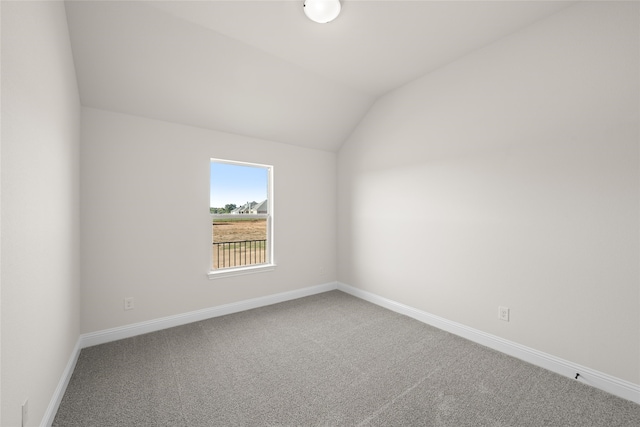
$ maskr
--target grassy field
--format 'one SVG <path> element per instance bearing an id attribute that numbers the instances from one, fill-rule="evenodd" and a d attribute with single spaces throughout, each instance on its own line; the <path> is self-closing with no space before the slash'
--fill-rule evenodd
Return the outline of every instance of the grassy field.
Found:
<path id="1" fill-rule="evenodd" d="M 235 219 L 214 220 L 212 224 L 212 235 L 214 243 L 229 242 L 235 242 L 249 240 L 262 240 L 266 239 L 267 233 L 267 226 L 266 219 L 254 219 L 241 218 Z"/>

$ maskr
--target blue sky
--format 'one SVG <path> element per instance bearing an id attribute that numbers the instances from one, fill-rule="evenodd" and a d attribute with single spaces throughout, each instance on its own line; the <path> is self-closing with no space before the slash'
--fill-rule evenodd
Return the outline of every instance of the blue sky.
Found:
<path id="1" fill-rule="evenodd" d="M 268 170 L 262 167 L 242 166 L 223 163 L 219 163 L 212 161 L 210 171 L 210 207 L 223 207 L 227 204 L 235 204 L 239 206 L 247 202 L 255 201 L 259 203 L 267 199 L 268 177 Z"/>

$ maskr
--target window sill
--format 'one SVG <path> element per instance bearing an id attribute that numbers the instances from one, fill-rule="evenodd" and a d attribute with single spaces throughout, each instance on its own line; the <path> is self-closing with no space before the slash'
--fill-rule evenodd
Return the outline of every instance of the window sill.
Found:
<path id="1" fill-rule="evenodd" d="M 235 268 L 229 268 L 218 270 L 213 270 L 208 273 L 208 278 L 211 280 L 242 275 L 260 273 L 275 270 L 277 264 L 261 264 L 261 265 L 245 267 Z"/>

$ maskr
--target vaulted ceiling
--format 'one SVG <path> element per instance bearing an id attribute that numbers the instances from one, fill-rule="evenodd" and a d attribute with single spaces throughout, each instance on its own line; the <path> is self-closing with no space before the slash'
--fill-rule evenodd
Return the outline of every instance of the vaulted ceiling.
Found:
<path id="1" fill-rule="evenodd" d="M 301 0 L 259 1 L 70 1 L 65 4 L 82 105 L 329 151 L 338 150 L 378 97 L 490 43 L 572 4 L 565 1 L 389 1 L 343 0 L 341 16 L 329 24 L 316 24 L 305 17 Z"/>

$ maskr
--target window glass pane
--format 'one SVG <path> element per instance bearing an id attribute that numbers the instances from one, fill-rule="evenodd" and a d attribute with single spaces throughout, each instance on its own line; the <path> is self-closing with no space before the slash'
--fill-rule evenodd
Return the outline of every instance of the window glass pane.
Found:
<path id="1" fill-rule="evenodd" d="M 254 265 L 269 262 L 267 239 L 267 219 L 253 219 L 239 216 L 235 219 L 214 219 L 212 228 L 213 240 L 213 269 Z"/>
<path id="2" fill-rule="evenodd" d="M 256 213 L 261 209 L 266 214 L 268 186 L 268 169 L 264 167 L 258 167 L 216 162 L 212 160 L 210 171 L 210 211 L 215 214 L 230 213 L 235 209 L 240 213 Z"/>
<path id="3" fill-rule="evenodd" d="M 270 171 L 268 166 L 250 165 L 212 160 L 210 179 L 210 211 L 212 215 L 212 269 L 235 268 L 270 263 L 271 259 L 269 240 L 270 236 L 269 201 L 269 187 Z"/>

